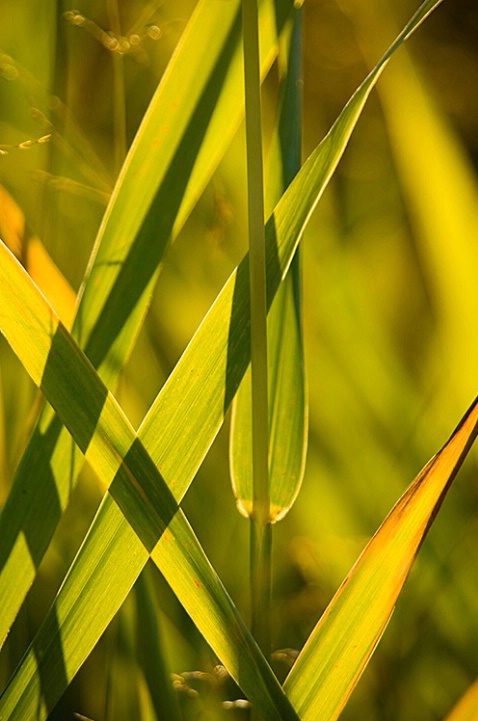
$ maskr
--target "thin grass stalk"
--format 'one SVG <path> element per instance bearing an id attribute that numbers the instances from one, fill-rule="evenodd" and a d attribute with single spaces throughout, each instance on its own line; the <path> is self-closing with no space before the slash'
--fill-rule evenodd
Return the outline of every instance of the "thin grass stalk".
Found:
<path id="1" fill-rule="evenodd" d="M 257 0 L 243 0 L 245 104 L 247 162 L 250 294 L 251 332 L 252 416 L 253 509 L 251 523 L 250 577 L 251 587 L 251 624 L 252 632 L 265 655 L 269 657 L 271 646 L 270 610 L 271 600 L 271 541 L 268 455 L 268 389 L 266 277 L 264 218 L 264 192 L 262 144 L 258 13 Z"/>
<path id="2" fill-rule="evenodd" d="M 113 114 L 114 132 L 114 166 L 115 178 L 119 173 L 127 153 L 126 127 L 126 108 L 125 89 L 124 66 L 124 57 L 120 49 L 119 52 L 112 51 L 113 77 Z M 117 37 L 121 37 L 121 27 L 118 0 L 109 0 L 107 4 L 108 16 L 111 29 Z"/>

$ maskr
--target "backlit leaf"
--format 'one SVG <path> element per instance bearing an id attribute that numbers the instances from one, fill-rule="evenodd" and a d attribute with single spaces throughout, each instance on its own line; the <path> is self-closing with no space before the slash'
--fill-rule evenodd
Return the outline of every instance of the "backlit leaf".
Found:
<path id="1" fill-rule="evenodd" d="M 150 554 L 196 624 L 238 684 L 268 717 L 279 719 L 297 719 L 278 682 L 231 601 L 169 489 L 119 406 L 56 315 L 4 244 L 0 242 L 0 328 L 36 384 L 40 387 L 108 491 L 97 515 L 97 520 L 78 554 L 73 573 L 68 574 L 54 605 L 0 701 L 0 719 L 39 719 L 47 716 L 91 649 L 91 635 L 97 640 L 102 633 L 105 611 L 109 622 L 124 598 L 115 594 L 117 576 L 120 589 L 126 580 L 135 582 Z M 103 609 L 103 616 L 92 615 L 90 605 L 92 600 Z M 122 534 L 116 534 L 116 523 L 126 520 Z M 96 580 L 101 578 L 106 581 L 102 588 Z M 106 594 L 114 594 L 108 603 Z"/>
<path id="2" fill-rule="evenodd" d="M 320 718 L 324 721 L 334 721 L 338 717 L 383 634 L 416 556 L 450 486 L 476 437 L 478 430 L 478 401 L 475 401 L 447 443 L 427 464 L 396 505 L 367 546 L 331 602 L 303 648 L 285 683 L 284 688 L 303 721 Z"/>
<path id="3" fill-rule="evenodd" d="M 140 443 L 135 445 L 131 460 L 146 465 L 152 476 L 156 474 L 142 448 L 146 448 L 178 500 L 182 497 L 221 425 L 224 415 L 248 363 L 248 274 L 246 260 L 228 282 L 156 401 L 140 430 Z M 67 685 L 124 599 L 149 556 L 128 523 L 133 523 L 136 532 L 150 544 L 161 528 L 155 485 L 146 484 L 149 474 L 142 479 L 144 496 L 139 495 L 120 475 L 114 490 L 127 521 L 111 497 L 107 496 L 53 608 L 34 645 L 35 650 L 41 649 L 41 678 L 48 705 L 52 705 Z M 371 90 L 392 53 L 438 3 L 423 3 L 417 14 L 353 97 L 326 138 L 309 159 L 280 202 L 267 225 L 268 293 L 271 301 L 288 267 L 308 220 L 340 158 Z M 211 603 L 219 590 L 210 579 L 212 596 L 203 588 L 193 592 L 185 579 L 191 571 L 191 565 L 177 566 L 177 558 L 166 545 L 154 547 L 152 557 L 170 579 L 176 592 L 213 648 L 252 699 L 265 691 L 255 686 L 262 675 L 256 671 L 262 664 L 247 644 L 247 635 L 237 639 L 218 622 Z M 105 478 L 122 458 L 124 438 L 118 445 L 119 457 L 109 446 L 108 434 L 119 432 L 108 416 L 116 406 L 110 395 L 106 404 L 101 384 L 96 392 L 85 394 L 95 398 L 94 406 L 83 410 L 80 419 L 85 425 L 77 440 L 99 467 L 113 463 L 100 474 Z M 17 314 L 9 309 L 2 319 L 2 325 L 33 376 L 41 381 L 52 333 L 58 327 L 53 316 L 27 318 L 24 329 Z M 37 713 L 40 684 L 33 652 L 25 657 L 2 702 L 16 714 L 20 702 Z M 73 405 L 81 403 L 87 389 L 71 387 L 71 374 L 59 362 L 49 363 L 49 375 L 42 385 L 63 414 L 73 414 L 66 399 L 73 394 Z M 82 356 L 61 329 L 54 342 L 58 350 L 70 349 L 79 363 Z M 22 299 L 6 277 L 5 294 L 18 307 Z M 31 357 L 26 352 L 25 336 L 38 335 Z M 61 659 L 69 653 L 66 673 L 52 663 L 52 658 Z M 88 437 L 100 418 L 100 424 L 90 446 Z M 251 651 L 252 667 L 244 657 L 244 647 Z M 270 697 L 266 691 L 259 707 L 264 708 Z M 56 377 L 59 372 L 64 384 L 60 393 Z M 100 382 L 90 373 L 90 382 L 96 386 Z M 221 618 L 231 610 L 226 608 L 218 612 Z M 57 611 L 61 617 L 59 630 L 56 621 Z M 16 336 L 24 332 L 23 343 Z M 141 513 L 145 502 L 148 513 Z M 268 692 L 276 693 L 273 683 Z M 280 694 L 276 701 L 284 703 Z"/>
<path id="4" fill-rule="evenodd" d="M 88 276 L 83 285 L 73 334 L 106 384 L 113 387 L 134 343 L 147 310 L 162 258 L 169 239 L 178 233 L 233 136 L 243 112 L 242 50 L 239 0 L 201 0 L 145 115 L 117 183 L 97 238 Z M 74 487 L 83 458 L 50 408 L 46 407 L 20 465 L 0 519 L 0 607 L 0 647 L 4 641 L 25 597 Z M 277 17 L 270 1 L 263 0 L 260 15 L 263 57 L 262 73 L 266 73 L 276 54 L 276 17 L 280 28 L 293 0 L 280 0 Z M 16 253 L 22 253 L 21 239 L 25 223 L 21 210 L 14 206 L 8 214 L 10 225 L 6 230 Z M 201 59 L 201 83 L 197 79 L 197 67 Z"/>
<path id="5" fill-rule="evenodd" d="M 285 516 L 298 494 L 304 473 L 307 438 L 307 409 L 301 321 L 301 314 L 299 248 L 290 269 L 279 289 L 270 309 L 268 321 L 269 478 L 270 516 L 271 522 L 276 522 Z M 267 216 L 300 168 L 301 148 L 301 34 L 300 9 L 294 13 L 288 53 L 288 72 L 285 78 L 278 125 L 271 144 L 266 202 Z M 251 370 L 249 366 L 233 403 L 231 421 L 231 444 L 230 451 L 232 484 L 239 511 L 248 518 L 252 512 L 252 455 Z"/>

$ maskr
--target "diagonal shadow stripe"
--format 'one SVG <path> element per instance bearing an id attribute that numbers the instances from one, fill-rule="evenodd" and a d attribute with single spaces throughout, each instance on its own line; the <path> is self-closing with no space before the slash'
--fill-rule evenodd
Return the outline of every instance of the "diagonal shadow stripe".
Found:
<path id="1" fill-rule="evenodd" d="M 200 98 L 153 203 L 127 256 L 124 260 L 107 299 L 90 333 L 85 352 L 96 368 L 101 366 L 144 293 L 151 292 L 150 283 L 156 273 L 168 243 L 199 151 L 201 147 L 231 62 L 241 35 L 240 14 L 238 14 Z M 150 302 L 142 303 L 144 311 Z M 94 273 L 99 268 L 95 264 Z"/>

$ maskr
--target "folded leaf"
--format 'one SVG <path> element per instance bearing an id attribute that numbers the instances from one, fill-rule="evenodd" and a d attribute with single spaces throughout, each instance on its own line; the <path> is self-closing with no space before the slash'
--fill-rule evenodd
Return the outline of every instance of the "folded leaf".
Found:
<path id="1" fill-rule="evenodd" d="M 270 519 L 274 523 L 284 517 L 297 497 L 304 473 L 307 442 L 307 409 L 301 319 L 299 247 L 290 270 L 279 289 L 270 309 L 267 326 L 268 330 L 269 476 Z M 300 168 L 301 146 L 301 97 L 300 88 L 301 60 L 301 34 L 300 9 L 296 9 L 293 19 L 288 64 L 289 69 L 284 82 L 283 94 L 277 128 L 272 140 L 269 161 L 267 204 L 271 210 Z M 234 400 L 231 419 L 231 439 L 230 452 L 232 485 L 239 511 L 248 518 L 252 512 L 253 487 L 252 480 L 252 449 L 251 370 L 249 366 Z"/>
<path id="2" fill-rule="evenodd" d="M 248 262 L 247 257 L 228 280 L 150 409 L 141 427 L 141 437 L 151 456 L 166 478 L 177 498 L 182 498 L 223 422 L 224 417 L 250 361 Z M 349 101 L 327 135 L 307 160 L 282 197 L 266 225 L 267 285 L 269 306 L 288 269 L 309 220 L 346 148 L 347 144 L 369 95 L 392 54 L 442 0 L 426 0 L 374 69 L 367 77 Z M 183 428 L 189 430 L 188 441 L 184 444 Z"/>

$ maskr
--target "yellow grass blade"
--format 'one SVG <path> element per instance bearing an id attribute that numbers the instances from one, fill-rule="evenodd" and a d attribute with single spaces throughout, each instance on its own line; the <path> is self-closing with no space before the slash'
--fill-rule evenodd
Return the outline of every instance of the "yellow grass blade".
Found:
<path id="1" fill-rule="evenodd" d="M 467 690 L 452 710 L 450 714 L 446 717 L 445 721 L 478 721 L 478 681 L 475 681 Z"/>
<path id="2" fill-rule="evenodd" d="M 370 658 L 386 627 L 418 551 L 456 474 L 476 437 L 478 430 L 478 399 L 473 404 L 447 443 L 428 463 L 398 502 L 363 552 L 331 602 L 309 638 L 285 683 L 286 692 L 303 721 L 332 721 L 338 717 Z"/>

